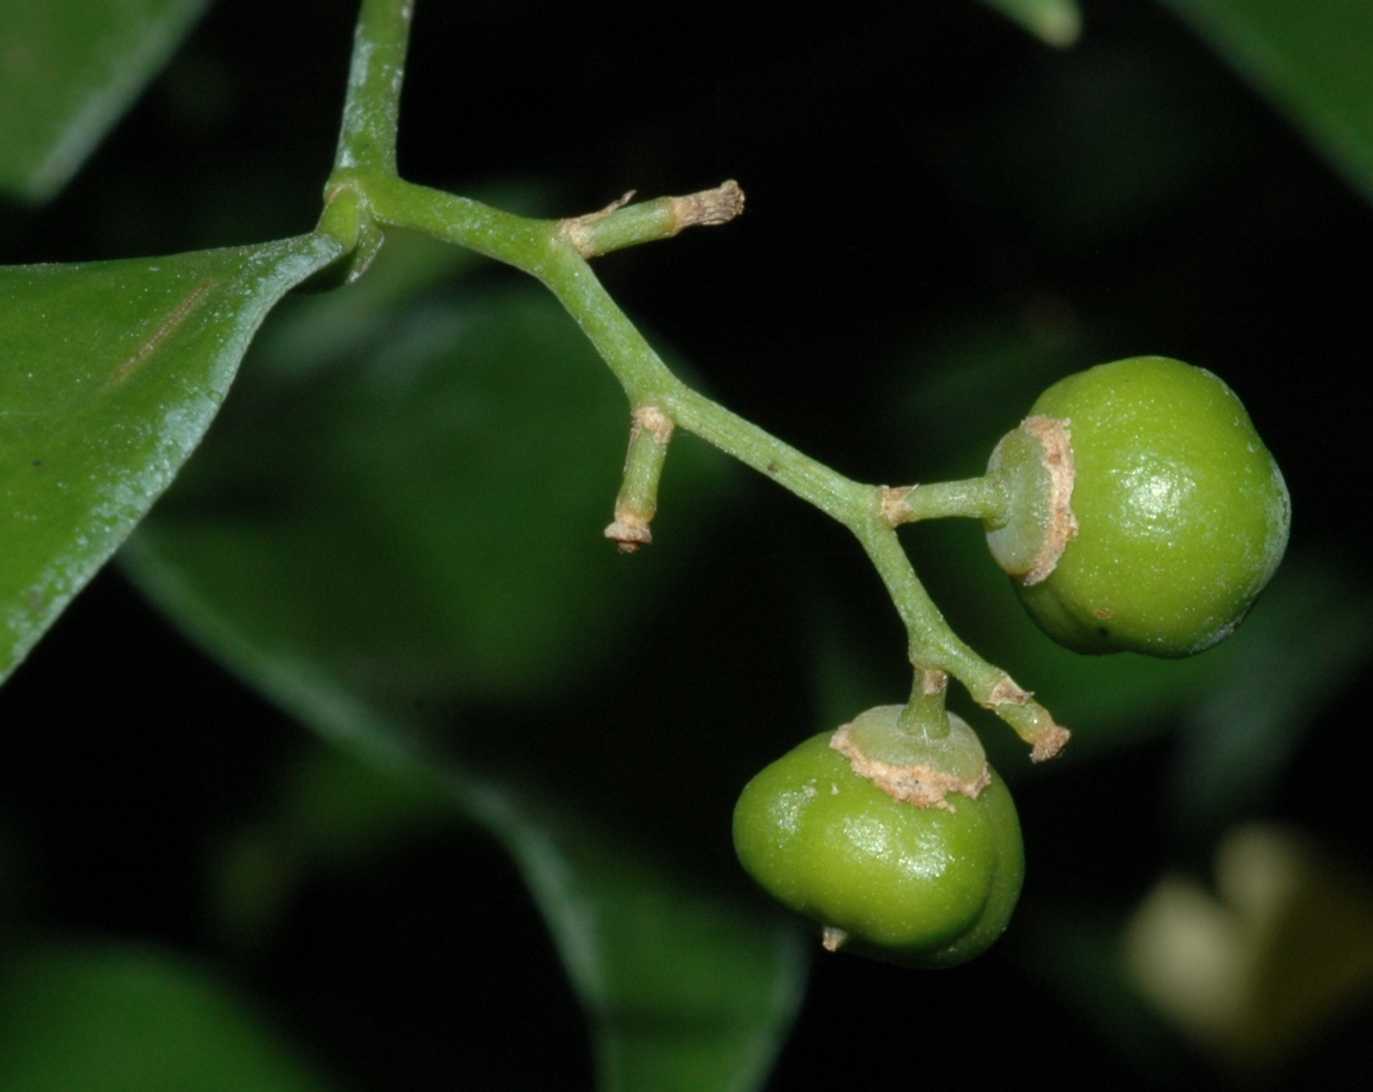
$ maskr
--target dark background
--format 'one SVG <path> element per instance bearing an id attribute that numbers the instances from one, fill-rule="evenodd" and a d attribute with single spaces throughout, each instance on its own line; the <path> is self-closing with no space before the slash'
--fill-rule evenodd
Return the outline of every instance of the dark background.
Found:
<path id="1" fill-rule="evenodd" d="M 1087 4 L 1085 37 L 1071 52 L 1050 51 L 979 5 L 949 1 L 914 5 L 847 5 L 840 20 L 785 16 L 760 25 L 692 11 L 676 22 L 605 11 L 564 23 L 509 5 L 420 3 L 404 100 L 400 160 L 406 177 L 464 193 L 510 180 L 540 184 L 556 215 L 596 209 L 632 186 L 647 197 L 740 180 L 749 209 L 738 223 L 604 259 L 597 269 L 621 304 L 671 343 L 713 397 L 845 473 L 875 481 L 978 471 L 961 433 L 1014 424 L 1035 392 L 994 370 L 1001 345 L 1055 358 L 1056 375 L 1129 354 L 1165 353 L 1213 368 L 1239 392 L 1286 474 L 1296 511 L 1289 565 L 1332 565 L 1345 602 L 1368 596 L 1367 257 L 1373 237 L 1371 209 L 1186 28 L 1155 5 Z M 13 749 L 0 770 L 0 909 L 9 928 L 148 939 L 218 962 L 329 1069 L 359 1089 L 419 1087 L 444 1070 L 479 1088 L 588 1088 L 592 1066 L 575 1001 L 513 866 L 477 832 L 442 823 L 350 862 L 303 859 L 268 927 L 247 944 L 216 913 L 205 875 L 225 844 L 270 824 L 274 798 L 322 746 L 189 647 L 111 570 L 102 574 L 7 686 L 1 707 Z M 1364 749 L 1356 671 L 1316 686 L 1280 791 L 1214 823 L 1178 830 L 1164 793 L 1186 715 L 1172 708 L 1079 761 L 1026 776 L 1016 788 L 1031 869 L 1016 924 L 994 952 L 959 971 L 917 976 L 851 959 L 817 959 L 806 1003 L 770 1087 L 880 1087 L 896 1079 L 941 1083 L 1002 1069 L 1127 1088 L 1226 1084 L 1239 1079 L 1140 1008 L 1113 1025 L 1112 972 L 1053 944 L 1059 931 L 1094 937 L 1086 910 L 1127 911 L 1168 867 L 1206 880 L 1220 826 L 1252 818 L 1290 823 L 1366 870 L 1370 866 L 1357 756 Z M 276 4 L 220 4 L 65 194 L 43 212 L 0 215 L 8 261 L 86 260 L 250 242 L 309 229 L 330 162 L 351 36 L 351 5 L 321 5 L 308 23 L 282 20 Z M 895 699 L 902 675 L 899 634 L 857 552 L 840 532 L 764 482 L 746 482 L 734 535 L 715 541 L 701 570 L 748 612 L 715 641 L 714 697 L 769 726 L 733 760 L 745 769 L 813 730 L 837 699 L 814 669 L 809 602 L 831 610 L 852 658 Z M 1359 1050 L 1368 1005 L 1346 1010 L 1267 1079 L 1292 1087 L 1330 1087 Z M 972 403 L 910 412 L 909 398 L 957 360 L 990 360 L 987 385 L 965 384 Z M 958 564 L 911 534 L 913 556 L 954 625 L 959 626 Z M 462 1035 L 455 1012 L 476 1001 L 483 1032 Z M 690 617 L 663 644 L 693 637 Z"/>

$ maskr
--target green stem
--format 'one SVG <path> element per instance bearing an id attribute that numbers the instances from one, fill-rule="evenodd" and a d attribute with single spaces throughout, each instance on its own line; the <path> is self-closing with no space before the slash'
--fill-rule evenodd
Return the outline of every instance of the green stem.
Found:
<path id="1" fill-rule="evenodd" d="M 674 389 L 664 401 L 666 407 L 680 426 L 769 478 L 837 521 L 852 528 L 868 519 L 875 506 L 875 489 L 848 479 L 709 399 L 677 382 L 674 377 Z"/>
<path id="2" fill-rule="evenodd" d="M 737 183 L 730 180 L 713 189 L 685 196 L 665 197 L 629 205 L 631 193 L 605 210 L 563 221 L 562 231 L 583 258 L 592 258 L 634 245 L 670 238 L 689 227 L 719 225 L 729 222 L 744 210 L 744 195 Z"/>
<path id="3" fill-rule="evenodd" d="M 953 517 L 969 517 L 993 523 L 1004 521 L 1007 501 L 1004 483 L 998 476 L 984 476 L 976 478 L 889 488 L 884 495 L 884 515 L 892 526 L 929 519 Z"/>
<path id="4" fill-rule="evenodd" d="M 599 351 L 635 408 L 654 406 L 673 424 L 694 433 L 773 480 L 851 529 L 873 561 L 908 631 L 910 657 L 920 680 L 944 671 L 960 679 L 978 701 L 995 710 L 1046 758 L 1067 734 L 1003 672 L 984 661 L 954 635 L 917 578 L 893 530 L 895 524 L 944 514 L 997 518 L 1005 503 L 988 479 L 896 490 L 853 482 L 682 384 L 603 289 L 585 258 L 675 234 L 689 225 L 723 223 L 742 210 L 743 194 L 733 183 L 683 198 L 666 198 L 562 221 L 540 221 L 512 215 L 468 199 L 405 182 L 397 176 L 395 132 L 414 0 L 362 0 L 334 171 L 326 185 L 326 208 L 320 227 L 356 248 L 347 277 L 359 276 L 381 245 L 381 224 L 412 229 L 477 252 L 534 275 L 550 289 Z M 645 461 L 632 485 L 647 497 L 661 468 L 661 451 Z M 926 695 L 911 699 L 911 716 L 919 717 L 936 698 Z"/>
<path id="5" fill-rule="evenodd" d="M 394 175 L 396 171 L 396 140 L 400 96 L 413 9 L 413 0 L 363 0 L 357 23 L 341 129 L 335 164 L 335 171 L 364 171 Z"/>
<path id="6" fill-rule="evenodd" d="M 536 221 L 504 213 L 474 201 L 383 176 L 354 176 L 379 222 L 421 232 L 473 250 L 532 274 L 549 288 L 594 345 L 626 393 L 632 406 L 655 406 L 681 428 L 696 435 L 773 480 L 852 530 L 875 566 L 907 630 L 910 660 L 920 671 L 944 671 L 963 682 L 976 701 L 993 710 L 1035 748 L 1035 757 L 1050 757 L 1067 737 L 1063 729 L 1001 670 L 981 658 L 954 634 L 915 574 L 887 513 L 894 490 L 852 481 L 686 386 L 672 373 L 606 291 L 565 230 L 566 221 Z M 951 514 L 987 516 L 1001 501 L 987 478 L 920 488 L 935 500 L 921 519 L 941 505 Z"/>
<path id="7" fill-rule="evenodd" d="M 657 509 L 657 492 L 674 425 L 670 417 L 655 405 L 635 406 L 620 491 L 614 504 L 614 520 L 605 530 L 606 537 L 618 543 L 621 551 L 631 553 L 640 545 L 652 542 L 650 526 Z"/>
<path id="8" fill-rule="evenodd" d="M 504 212 L 476 201 L 381 174 L 356 173 L 349 176 L 351 183 L 364 191 L 377 219 L 384 224 L 421 232 L 434 238 L 468 249 L 536 276 L 556 246 L 557 222 L 531 219 Z"/>
<path id="9" fill-rule="evenodd" d="M 926 740 L 943 739 L 949 735 L 950 729 L 945 703 L 948 676 L 942 670 L 915 667 L 911 694 L 898 719 L 898 725 L 905 730 L 922 735 Z"/>
<path id="10" fill-rule="evenodd" d="M 919 669 L 934 668 L 948 670 L 949 661 L 956 655 L 955 645 L 960 644 L 916 574 L 894 530 L 876 515 L 854 526 L 850 526 L 876 570 L 900 616 L 909 638 L 909 660 Z"/>

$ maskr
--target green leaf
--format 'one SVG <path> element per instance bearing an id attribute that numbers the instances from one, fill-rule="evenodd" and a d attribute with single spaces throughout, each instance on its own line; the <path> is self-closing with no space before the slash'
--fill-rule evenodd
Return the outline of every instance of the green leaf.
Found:
<path id="1" fill-rule="evenodd" d="M 310 235 L 267 244 L 157 258 L 86 264 L 0 268 L 0 521 L 5 557 L 0 572 L 0 680 L 9 674 L 69 601 L 97 571 L 152 505 L 198 442 L 223 399 L 249 341 L 270 308 L 290 289 L 340 254 L 340 246 L 328 237 Z"/>
<path id="2" fill-rule="evenodd" d="M 1064 47 L 1071 45 L 1077 40 L 1081 29 L 1081 15 L 1076 0 L 983 0 L 989 5 L 1049 45 Z"/>
<path id="3" fill-rule="evenodd" d="M 728 763 L 719 761 L 708 741 L 671 732 L 672 711 L 634 707 L 635 655 L 652 642 L 656 617 L 675 597 L 690 594 L 685 567 L 713 520 L 689 494 L 708 485 L 718 497 L 725 463 L 702 445 L 682 444 L 669 458 L 653 546 L 632 557 L 620 556 L 602 536 L 617 487 L 629 422 L 624 398 L 568 317 L 535 287 L 500 285 L 419 299 L 399 315 L 378 307 L 368 294 L 369 275 L 352 288 L 361 320 L 346 344 L 327 334 L 329 301 L 295 301 L 301 318 L 264 343 L 202 452 L 123 554 L 130 572 L 168 613 L 253 685 L 322 733 L 380 765 L 441 778 L 454 802 L 504 840 L 531 885 L 591 1021 L 604 1089 L 750 1089 L 760 1083 L 798 1004 L 803 966 L 793 931 L 715 881 L 713 870 L 672 845 L 672 822 L 689 822 L 713 854 L 728 855 Z M 593 711 L 596 678 L 613 679 L 614 709 Z M 307 359 L 309 310 L 320 323 L 319 359 Z"/>
<path id="4" fill-rule="evenodd" d="M 1163 0 L 1216 48 L 1240 73 L 1268 96 L 1327 158 L 1365 195 L 1373 199 L 1373 24 L 1373 6 L 1365 0 L 1326 0 L 1313 4 L 1297 4 L 1287 0 Z"/>
<path id="5" fill-rule="evenodd" d="M 0 191 L 32 203 L 50 198 L 69 180 L 109 129 L 129 107 L 206 8 L 206 0 L 12 0 L 0 6 L 4 31 L 0 43 Z"/>
<path id="6" fill-rule="evenodd" d="M 114 1092 L 243 1092 L 312 1092 L 330 1087 L 282 1042 L 238 998 L 205 973 L 149 949 L 115 945 L 48 945 L 32 947 L 0 966 L 0 1086 L 8 1092 L 69 1092 L 78 1088 Z"/>

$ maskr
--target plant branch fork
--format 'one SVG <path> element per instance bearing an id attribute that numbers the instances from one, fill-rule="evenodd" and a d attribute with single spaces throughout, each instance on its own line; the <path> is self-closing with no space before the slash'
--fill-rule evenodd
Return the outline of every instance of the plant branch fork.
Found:
<path id="1" fill-rule="evenodd" d="M 905 627 L 914 682 L 902 725 L 935 741 L 949 732 L 944 703 L 947 678 L 956 678 L 979 704 L 997 714 L 1031 747 L 1034 761 L 1050 758 L 1067 742 L 1068 732 L 1005 672 L 984 660 L 956 636 L 923 587 L 897 537 L 896 526 L 921 519 L 963 516 L 994 522 L 1004 517 L 1007 493 L 995 475 L 966 481 L 894 488 L 852 481 L 681 383 L 595 277 L 588 260 L 631 246 L 672 237 L 689 227 L 726 224 L 744 211 L 744 193 L 734 180 L 698 193 L 632 203 L 632 192 L 600 211 L 557 221 L 515 216 L 469 199 L 404 181 L 396 171 L 394 135 L 413 0 L 362 0 L 336 166 L 325 186 L 325 208 L 318 230 L 338 239 L 355 254 L 348 277 L 360 275 L 391 227 L 415 230 L 506 263 L 535 277 L 551 291 L 592 342 L 626 393 L 631 409 L 630 434 L 622 482 L 605 535 L 629 553 L 650 542 L 659 481 L 675 429 L 690 432 L 761 473 L 850 529 L 875 567 Z"/>

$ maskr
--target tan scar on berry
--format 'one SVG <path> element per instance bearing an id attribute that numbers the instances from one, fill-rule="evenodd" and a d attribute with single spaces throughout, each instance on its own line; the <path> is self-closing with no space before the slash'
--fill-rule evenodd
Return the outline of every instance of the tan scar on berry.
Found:
<path id="1" fill-rule="evenodd" d="M 848 724 L 835 731 L 830 741 L 830 747 L 846 757 L 855 773 L 871 781 L 880 789 L 897 800 L 926 808 L 934 807 L 953 812 L 957 809 L 946 797 L 956 792 L 974 799 L 991 783 L 990 770 L 985 761 L 977 777 L 967 780 L 925 764 L 897 765 L 869 758 L 853 738 Z"/>
<path id="2" fill-rule="evenodd" d="M 1039 443 L 1041 450 L 1041 463 L 1047 475 L 1049 485 L 1048 514 L 1043 541 L 1030 568 L 1021 579 L 1022 585 L 1031 586 L 1040 583 L 1051 575 L 1068 544 L 1077 534 L 1079 529 L 1071 504 L 1076 475 L 1068 420 L 1032 414 L 1019 426 Z"/>

